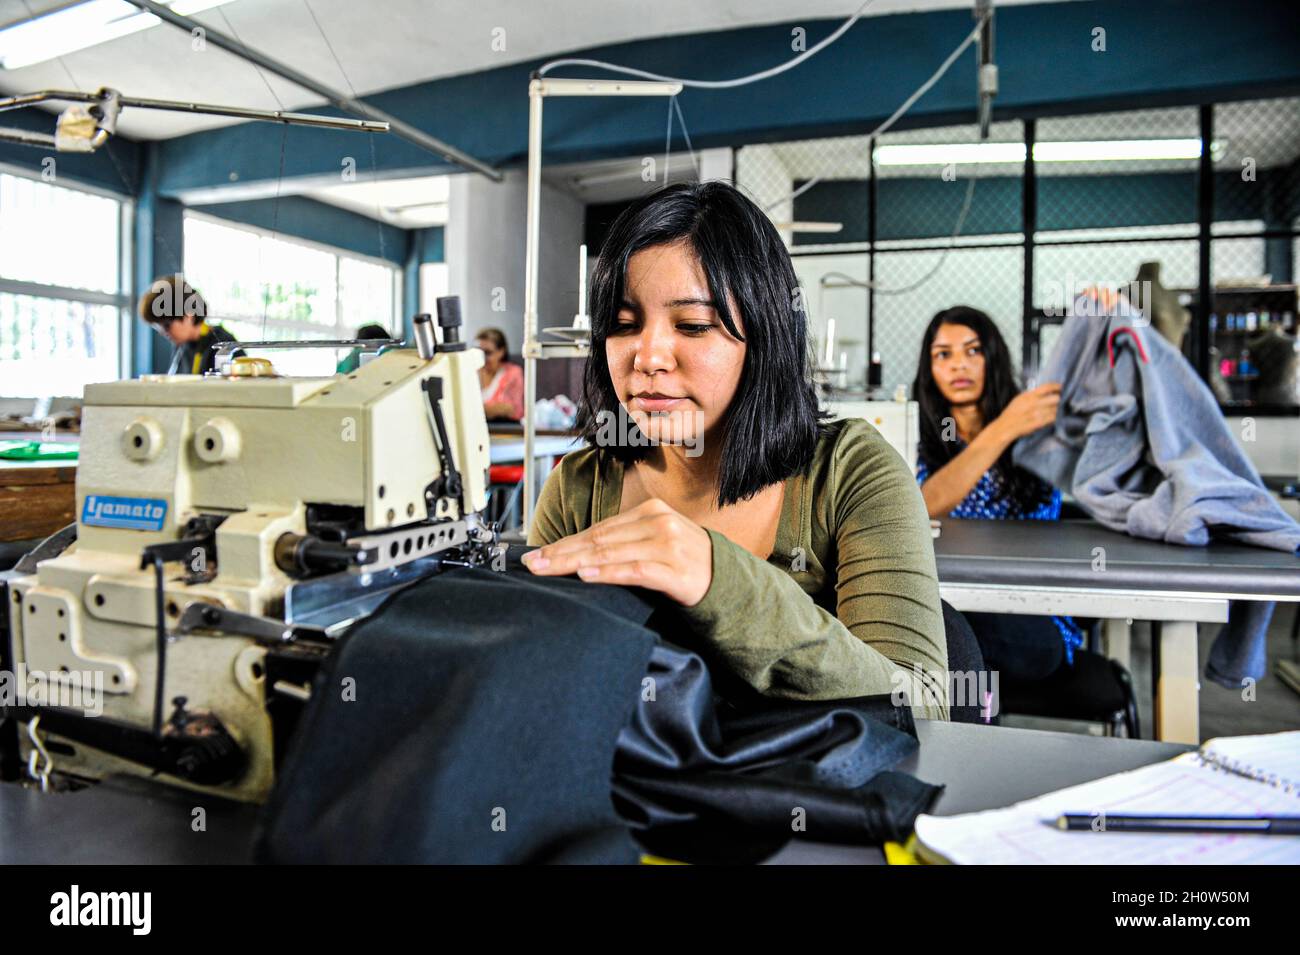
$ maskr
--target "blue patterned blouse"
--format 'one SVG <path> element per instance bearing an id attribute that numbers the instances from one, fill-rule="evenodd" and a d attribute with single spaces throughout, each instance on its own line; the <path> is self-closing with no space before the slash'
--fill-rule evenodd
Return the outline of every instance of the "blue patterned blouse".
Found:
<path id="1" fill-rule="evenodd" d="M 983 474 L 978 482 L 966 497 L 948 516 L 954 519 L 993 519 L 1060 520 L 1061 496 L 1059 491 L 1039 481 L 1040 492 L 1034 496 L 1038 503 L 1030 510 L 1026 511 L 1021 501 L 1004 492 L 1004 483 L 995 469 L 991 469 Z M 1074 650 L 1082 646 L 1084 641 L 1082 632 L 1071 617 L 1053 616 L 1052 620 L 1060 632 L 1065 645 L 1065 657 L 1072 665 Z M 924 484 L 930 475 L 929 466 L 918 457 L 917 484 Z"/>

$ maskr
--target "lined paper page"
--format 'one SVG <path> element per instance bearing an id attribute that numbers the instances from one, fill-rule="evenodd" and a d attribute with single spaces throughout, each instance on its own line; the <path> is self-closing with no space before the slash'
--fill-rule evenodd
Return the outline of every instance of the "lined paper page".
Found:
<path id="1" fill-rule="evenodd" d="M 949 817 L 919 816 L 914 827 L 920 843 L 952 862 L 963 864 L 1293 864 L 1300 863 L 1300 837 L 1255 835 L 1182 835 L 1060 831 L 1053 823 L 1064 813 L 1134 813 L 1263 815 L 1300 813 L 1300 795 L 1204 766 L 1198 753 L 1186 753 L 1174 759 L 1076 786 L 1004 808 Z"/>
<path id="2" fill-rule="evenodd" d="M 1300 791 L 1300 730 L 1278 733 L 1213 739 L 1202 745 L 1202 752 L 1210 759 L 1234 771 L 1265 778 L 1275 785 L 1287 786 Z"/>

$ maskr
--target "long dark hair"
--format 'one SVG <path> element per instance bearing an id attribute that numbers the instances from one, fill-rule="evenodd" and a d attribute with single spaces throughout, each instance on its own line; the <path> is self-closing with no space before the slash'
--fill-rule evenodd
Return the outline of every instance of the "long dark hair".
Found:
<path id="1" fill-rule="evenodd" d="M 629 258 L 641 249 L 687 240 L 701 264 L 720 318 L 728 333 L 747 344 L 738 388 L 725 414 L 717 501 L 720 507 L 753 497 L 757 492 L 806 468 L 825 429 L 812 378 L 812 354 L 803 302 L 789 254 L 766 214 L 728 183 L 714 182 L 675 184 L 646 196 L 626 208 L 611 225 L 594 268 L 590 285 L 591 351 L 585 366 L 583 394 L 577 425 L 587 443 L 627 464 L 644 458 L 649 451 L 614 390 L 605 350 L 606 339 L 619 314 Z M 601 447 L 597 435 L 605 415 L 629 417 L 628 430 L 637 432 L 638 441 Z M 742 337 L 731 312 L 729 295 L 734 297 L 748 333 Z"/>
<path id="2" fill-rule="evenodd" d="M 933 376 L 930 352 L 935 337 L 942 324 L 970 327 L 979 339 L 985 358 L 983 390 L 978 403 L 985 427 L 998 417 L 1019 391 L 1007 345 L 993 320 L 984 312 L 968 306 L 954 306 L 938 313 L 932 318 L 924 334 L 912 395 L 919 405 L 920 443 L 919 456 L 932 472 L 942 467 L 959 452 L 956 440 L 944 440 L 945 419 L 952 419 L 951 405 L 941 392 Z M 1044 483 L 1012 463 L 1012 446 L 1008 446 L 992 468 L 1000 479 L 1003 494 L 1020 503 L 1023 509 L 1030 510 L 1039 503 L 1044 493 Z"/>

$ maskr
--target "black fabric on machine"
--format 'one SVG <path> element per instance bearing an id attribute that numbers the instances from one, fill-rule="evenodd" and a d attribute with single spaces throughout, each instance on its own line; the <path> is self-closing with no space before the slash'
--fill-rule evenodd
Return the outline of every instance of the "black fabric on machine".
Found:
<path id="1" fill-rule="evenodd" d="M 701 657 L 670 643 L 679 619 L 656 593 L 562 578 L 536 577 L 517 563 L 523 549 L 512 549 L 506 571 L 458 568 L 411 586 L 349 632 L 319 677 L 263 817 L 257 857 L 274 862 L 633 862 L 641 851 L 631 835 L 651 851 L 686 861 L 757 861 L 794 836 L 831 842 L 876 843 L 905 834 L 939 789 L 886 769 L 917 748 L 910 711 L 884 697 L 826 703 L 793 703 L 740 695 L 720 698 Z M 356 700 L 343 700 L 342 682 L 355 680 Z"/>
<path id="2" fill-rule="evenodd" d="M 365 863 L 636 862 L 640 852 L 612 809 L 608 778 L 618 734 L 634 707 L 656 635 L 642 626 L 654 608 L 630 589 L 532 577 L 525 569 L 504 574 L 482 569 L 455 569 L 411 586 L 349 632 L 318 680 L 264 815 L 256 853 L 261 861 L 284 863 Z M 341 689 L 344 678 L 355 680 L 355 701 L 344 701 Z"/>

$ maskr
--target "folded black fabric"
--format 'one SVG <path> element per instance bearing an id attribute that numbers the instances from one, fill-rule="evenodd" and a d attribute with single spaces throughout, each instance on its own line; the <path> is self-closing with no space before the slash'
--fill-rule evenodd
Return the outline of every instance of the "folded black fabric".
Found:
<path id="1" fill-rule="evenodd" d="M 688 862 L 755 862 L 770 855 L 792 838 L 847 844 L 875 844 L 904 838 L 941 789 L 887 769 L 918 748 L 911 709 L 894 705 L 888 695 L 830 702 L 722 701 L 714 693 L 709 672 L 697 655 L 660 643 L 651 655 L 649 677 L 634 715 L 620 735 L 614 767 L 614 796 L 621 815 L 637 829 L 638 839 L 654 853 Z"/>
<path id="2" fill-rule="evenodd" d="M 636 862 L 640 852 L 614 812 L 608 791 L 617 734 L 634 707 L 656 635 L 642 625 L 654 608 L 630 589 L 534 577 L 526 571 L 497 572 L 462 567 L 412 585 L 347 634 L 317 683 L 263 817 L 256 855 L 261 861 L 285 863 L 371 863 Z M 352 680 L 356 699 L 346 699 L 344 680 Z"/>

